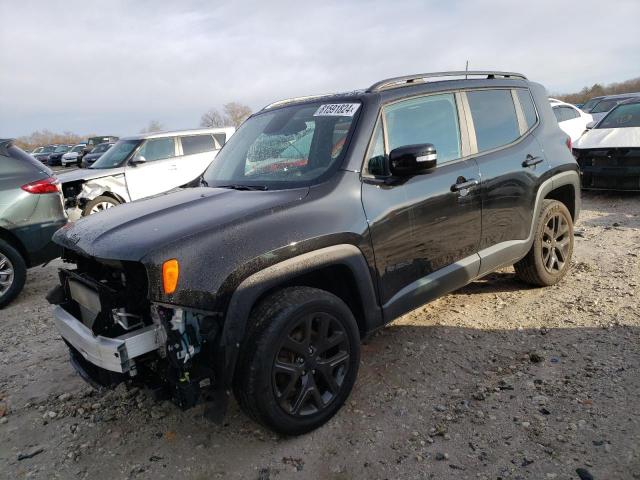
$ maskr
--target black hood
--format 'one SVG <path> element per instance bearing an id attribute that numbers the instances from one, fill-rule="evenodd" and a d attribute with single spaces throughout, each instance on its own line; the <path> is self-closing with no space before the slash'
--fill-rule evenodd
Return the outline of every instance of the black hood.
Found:
<path id="1" fill-rule="evenodd" d="M 210 233 L 261 215 L 265 215 L 274 209 L 303 199 L 308 194 L 308 188 L 273 191 L 242 191 L 219 188 L 191 188 L 125 204 L 103 212 L 84 217 L 60 230 L 54 236 L 54 241 L 68 249 L 76 251 L 84 255 L 105 259 L 139 261 L 168 245 L 189 237 Z"/>

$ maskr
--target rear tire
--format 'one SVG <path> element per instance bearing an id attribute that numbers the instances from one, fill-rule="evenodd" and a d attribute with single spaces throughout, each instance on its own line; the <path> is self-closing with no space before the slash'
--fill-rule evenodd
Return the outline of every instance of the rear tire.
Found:
<path id="1" fill-rule="evenodd" d="M 243 342 L 234 379 L 234 394 L 244 412 L 255 420 L 276 432 L 286 435 L 299 435 L 310 431 L 326 423 L 340 408 L 346 400 L 356 380 L 359 363 L 360 341 L 358 326 L 349 308 L 341 299 L 326 291 L 309 287 L 290 287 L 276 292 L 260 302 L 251 313 L 249 330 Z"/>
<path id="2" fill-rule="evenodd" d="M 87 216 L 96 213 L 112 208 L 120 204 L 121 203 L 109 196 L 101 195 L 90 201 L 86 205 L 83 211 L 83 216 Z"/>
<path id="3" fill-rule="evenodd" d="M 555 200 L 545 200 L 536 226 L 534 241 L 528 254 L 514 265 L 516 273 L 520 279 L 527 283 L 537 286 L 548 286 L 556 284 L 565 276 L 569 268 L 573 250 L 574 241 L 572 216 L 564 204 Z"/>
<path id="4" fill-rule="evenodd" d="M 26 265 L 24 259 L 17 250 L 5 241 L 0 240 L 0 308 L 2 308 L 15 299 L 22 290 L 24 286 L 26 278 Z"/>

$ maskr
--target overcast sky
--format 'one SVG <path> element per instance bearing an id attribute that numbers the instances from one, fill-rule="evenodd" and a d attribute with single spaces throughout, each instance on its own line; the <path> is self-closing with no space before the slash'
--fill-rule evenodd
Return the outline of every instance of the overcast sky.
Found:
<path id="1" fill-rule="evenodd" d="M 22 136 L 38 129 L 121 135 L 136 133 L 155 118 L 169 129 L 196 127 L 204 110 L 237 100 L 257 109 L 273 100 L 293 96 L 363 88 L 381 78 L 419 72 L 463 69 L 468 58 L 472 69 L 514 70 L 544 84 L 550 92 L 569 92 L 597 82 L 614 82 L 640 76 L 640 0 L 563 0 L 407 1 L 395 0 L 369 2 L 325 1 L 171 1 L 1 0 L 0 11 L 0 138 Z"/>

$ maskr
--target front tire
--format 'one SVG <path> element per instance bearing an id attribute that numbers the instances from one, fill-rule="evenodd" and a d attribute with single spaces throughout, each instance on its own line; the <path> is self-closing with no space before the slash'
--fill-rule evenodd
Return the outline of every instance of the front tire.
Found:
<path id="1" fill-rule="evenodd" d="M 354 385 L 359 364 L 360 340 L 358 326 L 350 309 L 341 299 L 326 291 L 309 287 L 290 287 L 276 292 L 259 303 L 251 313 L 249 331 L 242 346 L 234 381 L 234 393 L 243 411 L 255 420 L 278 433 L 286 435 L 299 435 L 310 431 L 326 423 L 340 408 L 346 400 Z"/>
<path id="2" fill-rule="evenodd" d="M 22 290 L 24 286 L 26 278 L 26 265 L 24 260 L 18 251 L 9 244 L 0 239 L 0 308 L 2 308 L 15 299 Z"/>
<path id="3" fill-rule="evenodd" d="M 83 216 L 87 216 L 93 214 L 112 208 L 120 204 L 117 200 L 111 197 L 102 195 L 95 198 L 87 203 L 83 211 Z"/>
<path id="4" fill-rule="evenodd" d="M 564 203 L 554 200 L 545 200 L 537 223 L 533 245 L 527 255 L 514 265 L 516 273 L 520 279 L 527 283 L 537 286 L 548 286 L 556 284 L 565 276 L 569 268 L 573 250 L 574 241 L 572 217 Z"/>

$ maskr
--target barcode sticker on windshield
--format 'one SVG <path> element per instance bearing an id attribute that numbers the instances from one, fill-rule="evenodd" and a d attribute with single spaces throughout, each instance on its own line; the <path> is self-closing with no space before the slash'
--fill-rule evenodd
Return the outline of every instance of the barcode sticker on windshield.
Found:
<path id="1" fill-rule="evenodd" d="M 327 104 L 321 105 L 318 109 L 314 114 L 314 116 L 347 116 L 351 117 L 355 114 L 360 105 L 359 103 L 340 103 L 338 104 Z"/>

